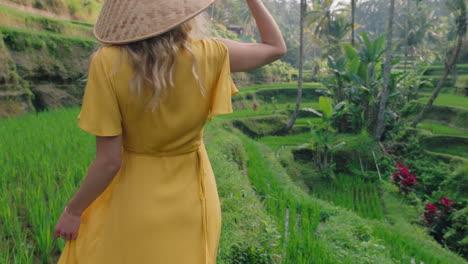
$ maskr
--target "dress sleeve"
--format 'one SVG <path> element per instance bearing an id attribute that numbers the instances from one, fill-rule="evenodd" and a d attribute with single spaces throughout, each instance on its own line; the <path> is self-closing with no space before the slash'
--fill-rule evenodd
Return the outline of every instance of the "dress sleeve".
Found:
<path id="1" fill-rule="evenodd" d="M 99 50 L 92 58 L 89 66 L 88 79 L 85 90 L 81 111 L 78 117 L 79 121 L 78 125 L 81 129 L 97 136 L 116 136 L 122 134 L 122 119 L 115 91 L 105 67 L 102 55 L 102 50 Z"/>
<path id="2" fill-rule="evenodd" d="M 239 92 L 237 88 L 232 79 L 231 74 L 229 54 L 228 49 L 223 43 L 217 40 L 213 39 L 214 50 L 218 53 L 217 55 L 218 75 L 215 79 L 213 90 L 211 96 L 208 120 L 212 122 L 216 115 L 228 114 L 233 112 L 232 105 L 231 96 L 236 94 Z"/>

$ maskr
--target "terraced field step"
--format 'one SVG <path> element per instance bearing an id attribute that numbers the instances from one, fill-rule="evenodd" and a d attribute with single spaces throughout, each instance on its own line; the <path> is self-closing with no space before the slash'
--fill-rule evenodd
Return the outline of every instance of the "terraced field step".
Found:
<path id="1" fill-rule="evenodd" d="M 425 72 L 425 75 L 439 75 L 439 76 L 443 74 L 445 67 L 445 65 L 439 64 L 435 65 L 433 65 L 428 68 Z M 456 66 L 458 75 L 459 74 L 468 74 L 468 63 L 464 63 L 462 64 L 457 64 Z"/>
<path id="2" fill-rule="evenodd" d="M 468 158 L 462 157 L 463 156 L 454 155 L 446 153 L 430 151 L 431 150 L 425 150 L 425 153 L 429 156 L 435 157 L 436 158 L 447 163 L 450 163 L 454 165 L 458 164 L 460 165 L 464 164 L 468 164 Z"/>
<path id="3" fill-rule="evenodd" d="M 298 83 L 297 82 L 293 82 L 291 83 L 271 84 L 259 84 L 251 85 L 244 87 L 240 87 L 239 89 L 244 92 L 251 91 L 256 91 L 266 89 L 297 89 L 298 85 Z M 303 88 L 318 88 L 325 89 L 322 83 L 310 82 L 306 82 L 304 83 L 303 84 Z"/>
<path id="4" fill-rule="evenodd" d="M 61 15 L 57 14 L 44 10 L 31 7 L 15 3 L 15 2 L 4 0 L 0 0 L 0 5 L 2 5 L 10 8 L 28 13 L 47 17 L 51 18 L 69 20 L 72 18 L 68 15 L 63 14 Z"/>
<path id="5" fill-rule="evenodd" d="M 432 152 L 441 153 L 457 156 L 468 159 L 468 134 L 466 135 L 460 135 L 456 136 L 452 135 L 444 135 L 422 136 L 420 140 L 421 146 L 428 150 Z"/>
<path id="6" fill-rule="evenodd" d="M 436 87 L 442 77 L 439 75 L 433 75 L 435 76 L 422 76 L 421 79 L 428 82 L 432 83 L 432 86 L 425 84 L 421 85 L 421 88 L 430 88 L 429 90 L 431 91 Z M 449 75 L 445 81 L 444 86 L 444 87 L 448 87 L 454 89 L 459 88 L 457 89 L 462 89 L 461 87 L 457 87 L 457 82 L 463 78 L 465 79 L 468 78 L 468 75 L 458 75 L 456 81 L 453 79 L 453 75 Z"/>
<path id="7" fill-rule="evenodd" d="M 0 91 L 0 98 L 14 97 L 18 97 L 26 95 L 28 95 L 30 94 L 24 91 Z"/>
<path id="8" fill-rule="evenodd" d="M 71 42 L 76 45 L 88 48 L 93 47 L 97 45 L 97 41 L 95 39 L 88 37 L 83 37 L 59 33 L 55 33 L 43 31 L 37 31 L 25 29 L 9 27 L 0 25 L 0 32 L 3 36 L 3 40 L 10 50 L 17 51 L 25 51 L 22 49 L 33 48 L 39 50 L 51 44 L 51 48 L 59 48 L 50 43 L 51 39 L 54 42 L 58 41 Z M 68 45 L 70 43 L 64 43 L 64 45 Z M 71 46 L 67 46 L 67 48 L 71 49 Z"/>
<path id="9" fill-rule="evenodd" d="M 468 97 L 460 96 L 461 95 L 445 94 L 439 94 L 435 101 L 434 102 L 435 105 L 440 105 L 452 107 L 460 107 L 468 110 Z M 427 103 L 431 97 L 432 93 L 421 93 L 424 97 L 419 98 L 418 101 L 422 103 Z"/>
<path id="10" fill-rule="evenodd" d="M 0 25 L 5 27 L 14 28 L 37 32 L 51 33 L 67 35 L 92 39 L 93 38 L 92 31 L 93 25 L 85 22 L 55 18 L 42 15 L 28 13 L 3 5 L 0 1 Z"/>
<path id="11" fill-rule="evenodd" d="M 468 128 L 451 127 L 450 124 L 443 123 L 435 121 L 427 120 L 424 121 L 418 124 L 417 128 L 425 131 L 429 134 L 434 135 L 440 135 L 459 136 L 464 136 L 468 135 Z"/>

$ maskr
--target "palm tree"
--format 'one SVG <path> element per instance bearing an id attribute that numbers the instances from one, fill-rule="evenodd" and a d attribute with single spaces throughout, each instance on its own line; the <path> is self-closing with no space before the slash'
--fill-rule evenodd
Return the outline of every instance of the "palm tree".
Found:
<path id="1" fill-rule="evenodd" d="M 430 108 L 437 97 L 445 82 L 449 74 L 455 65 L 463 43 L 464 37 L 466 36 L 467 26 L 467 16 L 466 5 L 465 0 L 455 0 L 451 1 L 448 1 L 447 4 L 450 11 L 455 15 L 457 31 L 457 37 L 456 46 L 451 50 L 452 54 L 448 62 L 446 63 L 443 75 L 436 87 L 433 94 L 428 102 L 421 111 L 416 118 L 411 124 L 411 127 L 415 128 L 419 122 L 423 119 L 424 113 Z M 447 58 L 449 55 L 447 53 Z"/>
<path id="2" fill-rule="evenodd" d="M 314 37 L 314 41 L 318 44 L 323 47 L 323 54 L 328 56 L 329 55 L 336 57 L 342 56 L 342 50 L 341 45 L 346 42 L 351 28 L 351 24 L 345 16 L 343 15 L 334 14 L 329 20 L 327 20 L 319 36 Z"/>
<path id="3" fill-rule="evenodd" d="M 303 59 L 304 51 L 304 20 L 306 13 L 307 5 L 307 1 L 305 0 L 301 0 L 300 10 L 300 42 L 299 67 L 298 88 L 295 111 L 294 112 L 291 119 L 286 126 L 284 130 L 286 132 L 291 130 L 297 118 L 302 98 L 303 76 L 304 57 Z"/>
<path id="4" fill-rule="evenodd" d="M 312 28 L 313 35 L 319 36 L 321 32 L 325 26 L 327 21 L 331 19 L 333 11 L 333 4 L 334 0 L 313 0 L 313 9 L 315 9 L 311 11 L 307 14 L 308 20 L 308 24 L 307 26 Z M 341 11 L 340 9 L 336 11 Z"/>
<path id="5" fill-rule="evenodd" d="M 379 108 L 377 126 L 375 132 L 375 136 L 376 140 L 380 140 L 384 130 L 385 124 L 385 119 L 386 105 L 388 98 L 388 89 L 391 71 L 392 44 L 393 32 L 394 18 L 395 4 L 395 0 L 390 0 L 390 5 L 388 25 L 387 34 L 387 44 L 384 71 L 383 87 L 380 100 L 380 106 Z"/>
<path id="6" fill-rule="evenodd" d="M 408 57 L 416 55 L 423 58 L 429 57 L 424 54 L 425 51 L 434 52 L 430 47 L 427 51 L 427 45 L 439 42 L 442 37 L 438 32 L 437 27 L 440 27 L 440 23 L 438 23 L 439 17 L 436 16 L 435 10 L 423 5 L 419 2 L 415 2 L 413 6 L 408 0 L 403 10 L 403 23 L 396 23 L 397 33 L 402 41 L 400 47 L 404 52 L 404 70 L 408 69 Z"/>
<path id="7" fill-rule="evenodd" d="M 307 26 L 310 30 L 312 34 L 312 39 L 318 46 L 323 47 L 322 54 L 326 57 L 331 54 L 335 59 L 341 55 L 341 48 L 340 46 L 349 35 L 348 35 L 351 28 L 351 23 L 346 19 L 344 14 L 347 9 L 340 3 L 337 8 L 333 6 L 334 0 L 314 0 L 314 9 L 307 14 Z"/>

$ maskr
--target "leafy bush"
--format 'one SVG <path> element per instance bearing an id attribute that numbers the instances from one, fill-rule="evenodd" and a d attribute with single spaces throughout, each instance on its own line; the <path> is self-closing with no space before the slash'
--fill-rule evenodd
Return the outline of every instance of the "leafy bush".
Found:
<path id="1" fill-rule="evenodd" d="M 398 164 L 397 165 L 398 171 L 393 173 L 392 180 L 399 189 L 401 191 L 406 195 L 410 192 L 413 191 L 415 187 L 418 182 L 414 174 L 409 173 L 409 169 L 402 164 L 400 163 Z"/>
<path id="2" fill-rule="evenodd" d="M 245 243 L 235 244 L 231 247 L 231 259 L 226 263 L 233 264 L 268 264 L 272 263 L 273 259 L 272 255 L 267 252 L 266 253 L 264 248 L 255 247 Z"/>
<path id="3" fill-rule="evenodd" d="M 424 217 L 424 223 L 429 229 L 429 233 L 441 244 L 445 245 L 454 251 L 459 252 L 466 258 L 468 255 L 468 239 L 466 238 L 468 234 L 468 209 L 466 206 L 461 210 L 457 210 L 455 207 L 457 203 L 450 200 L 448 197 L 444 196 L 435 204 L 426 204 L 426 208 L 423 215 Z"/>

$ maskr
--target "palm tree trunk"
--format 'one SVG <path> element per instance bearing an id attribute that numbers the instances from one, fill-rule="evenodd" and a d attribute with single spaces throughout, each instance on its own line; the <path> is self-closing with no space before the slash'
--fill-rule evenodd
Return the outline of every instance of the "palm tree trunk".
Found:
<path id="1" fill-rule="evenodd" d="M 405 34 L 405 44 L 404 53 L 405 51 L 404 58 L 404 71 L 406 71 L 408 67 L 407 68 L 409 48 L 408 39 L 409 38 L 408 31 L 406 31 Z M 410 5 L 410 1 L 407 1 L 406 6 L 407 10 L 406 11 L 406 18 L 405 16 L 406 21 L 405 21 L 407 29 L 408 29 L 409 21 Z"/>
<path id="2" fill-rule="evenodd" d="M 444 85 L 447 78 L 451 70 L 455 64 L 459 54 L 463 41 L 463 36 L 459 35 L 458 34 L 458 39 L 456 47 L 449 62 L 446 64 L 445 69 L 443 75 L 435 89 L 430 99 L 418 115 L 415 120 L 411 123 L 411 127 L 415 128 L 419 122 L 421 122 L 423 118 L 424 114 L 428 109 L 432 107 L 433 103 L 436 99 L 439 93 Z"/>
<path id="3" fill-rule="evenodd" d="M 306 11 L 307 5 L 307 4 L 306 0 L 301 0 L 300 23 L 300 51 L 299 66 L 298 89 L 295 110 L 291 119 L 286 126 L 284 130 L 287 132 L 291 130 L 297 118 L 302 98 L 303 77 L 304 55 L 304 19 Z"/>
<path id="4" fill-rule="evenodd" d="M 355 20 L 356 2 L 358 0 L 351 0 L 351 16 L 352 14 L 351 23 L 352 35 L 351 39 L 351 43 L 354 48 L 355 42 Z"/>
<path id="5" fill-rule="evenodd" d="M 386 105 L 388 98 L 388 89 L 391 71 L 392 42 L 393 32 L 394 16 L 395 4 L 395 0 L 390 0 L 390 5 L 388 25 L 387 34 L 387 42 L 384 74 L 383 87 L 380 100 L 380 106 L 378 114 L 377 122 L 377 126 L 375 132 L 375 139 L 379 141 L 383 133 L 385 125 L 385 115 Z"/>

